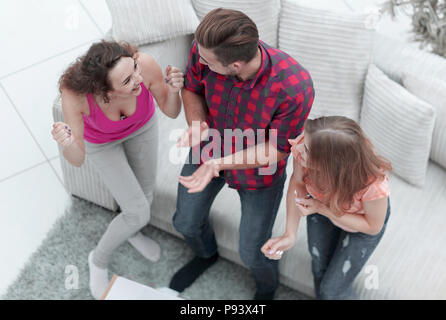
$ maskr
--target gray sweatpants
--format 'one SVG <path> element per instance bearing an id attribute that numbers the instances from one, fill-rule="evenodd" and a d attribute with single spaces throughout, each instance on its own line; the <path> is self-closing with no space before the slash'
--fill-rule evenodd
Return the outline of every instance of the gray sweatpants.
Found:
<path id="1" fill-rule="evenodd" d="M 85 141 L 85 149 L 88 158 L 121 208 L 121 213 L 112 220 L 99 242 L 94 252 L 93 261 L 96 265 L 102 268 L 107 268 L 109 261 L 114 250 L 146 225 L 150 219 L 150 212 L 156 180 L 158 145 L 158 115 L 156 110 L 149 122 L 139 129 L 123 139 L 101 144 L 95 144 Z"/>

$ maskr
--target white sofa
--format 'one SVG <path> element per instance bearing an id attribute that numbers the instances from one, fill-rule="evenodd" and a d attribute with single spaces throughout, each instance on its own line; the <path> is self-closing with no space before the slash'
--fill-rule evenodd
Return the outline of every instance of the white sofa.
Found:
<path id="1" fill-rule="evenodd" d="M 425 186 L 421 188 L 412 186 L 396 175 L 390 175 L 392 213 L 383 239 L 356 280 L 354 285 L 361 299 L 446 299 L 446 169 L 431 161 L 428 166 Z M 175 211 L 178 178 L 182 165 L 167 162 L 169 152 L 176 142 L 168 139 L 172 129 L 186 129 L 186 123 L 183 110 L 179 117 L 173 120 L 160 113 L 160 141 L 158 177 L 150 224 L 175 235 L 181 237 L 172 227 L 172 217 Z M 240 203 L 237 193 L 226 186 L 217 197 L 212 208 L 210 217 L 214 227 L 221 256 L 242 265 L 238 252 L 238 227 L 240 219 Z M 280 283 L 310 296 L 314 297 L 310 255 L 307 248 L 306 221 L 302 219 L 295 246 L 284 255 L 280 263 Z M 88 200 L 114 211 L 119 207 L 92 169 L 88 159 L 81 168 L 72 167 L 61 155 L 62 167 L 67 188 L 74 195 Z M 428 62 L 425 58 L 432 55 L 405 46 L 382 36 L 377 36 L 373 52 L 373 62 L 396 81 L 401 81 L 399 71 L 394 67 L 408 55 L 414 56 L 421 67 Z M 192 39 L 191 34 L 160 42 L 141 46 L 140 50 L 153 56 L 159 63 L 163 70 L 169 64 L 185 68 Z M 273 231 L 274 236 L 282 235 L 286 219 L 285 199 L 282 200 Z M 59 96 L 54 103 L 53 112 L 55 121 L 63 121 Z M 446 60 L 442 60 L 441 64 L 434 68 L 446 71 Z M 292 169 L 290 160 L 287 169 L 289 179 Z M 446 72 L 438 72 L 440 77 L 446 80 Z"/>

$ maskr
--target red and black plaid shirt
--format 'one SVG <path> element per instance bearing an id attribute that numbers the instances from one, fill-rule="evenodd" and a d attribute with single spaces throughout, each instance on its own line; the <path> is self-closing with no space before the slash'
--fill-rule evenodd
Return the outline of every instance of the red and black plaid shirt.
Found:
<path id="1" fill-rule="evenodd" d="M 208 109 L 206 120 L 210 128 L 217 129 L 223 138 L 224 129 L 237 129 L 245 130 L 251 128 L 256 130 L 265 128 L 267 135 L 270 129 L 276 129 L 277 144 L 273 145 L 281 152 L 290 154 L 291 147 L 287 139 L 295 139 L 303 130 L 304 123 L 308 116 L 314 99 L 314 92 L 313 83 L 309 72 L 290 56 L 282 51 L 271 47 L 259 40 L 259 46 L 262 56 L 261 67 L 253 80 L 242 81 L 236 77 L 220 75 L 210 70 L 208 66 L 199 63 L 198 44 L 194 41 L 189 57 L 185 78 L 185 89 L 205 97 Z M 254 190 L 271 186 L 282 174 L 287 162 L 287 158 L 278 162 L 276 170 L 269 175 L 259 174 L 259 168 L 239 170 L 225 170 L 224 177 L 230 188 Z M 210 141 L 203 141 L 200 146 L 192 150 L 198 153 Z M 224 153 L 224 141 L 221 141 L 221 157 L 229 155 Z M 232 141 L 232 153 L 240 150 L 235 148 L 235 141 Z M 243 148 L 253 145 L 247 141 L 243 141 Z M 201 165 L 204 160 L 199 157 Z"/>

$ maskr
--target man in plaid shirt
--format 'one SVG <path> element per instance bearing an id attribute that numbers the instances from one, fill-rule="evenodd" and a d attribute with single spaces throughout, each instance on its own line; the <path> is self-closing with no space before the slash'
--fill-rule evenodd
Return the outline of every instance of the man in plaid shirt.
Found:
<path id="1" fill-rule="evenodd" d="M 191 49 L 182 94 L 187 122 L 190 127 L 180 139 L 177 146 L 192 147 L 188 161 L 183 167 L 178 186 L 177 209 L 173 218 L 174 227 L 182 234 L 197 256 L 177 272 L 171 280 L 170 287 L 180 292 L 193 283 L 196 278 L 218 259 L 217 246 L 212 227 L 209 223 L 209 211 L 215 197 L 226 183 L 240 194 L 242 208 L 239 249 L 242 261 L 252 272 L 258 288 L 254 299 L 272 299 L 278 284 L 278 260 L 268 260 L 259 249 L 269 239 L 280 203 L 286 178 L 286 164 L 291 147 L 287 139 L 293 139 L 301 133 L 314 99 L 313 84 L 309 72 L 287 54 L 260 41 L 255 23 L 242 12 L 222 8 L 211 11 L 202 20 L 195 33 L 195 40 Z M 254 129 L 255 135 L 245 135 L 247 141 L 241 137 L 242 147 L 236 141 L 241 134 L 228 136 L 227 129 L 248 131 Z M 208 156 L 199 154 L 209 144 L 213 145 Z M 212 142 L 204 141 L 212 133 Z"/>

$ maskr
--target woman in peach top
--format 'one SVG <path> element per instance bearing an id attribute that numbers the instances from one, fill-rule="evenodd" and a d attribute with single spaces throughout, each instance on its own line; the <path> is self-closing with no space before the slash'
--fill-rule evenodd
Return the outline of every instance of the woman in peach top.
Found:
<path id="1" fill-rule="evenodd" d="M 345 117 L 331 116 L 306 121 L 304 132 L 294 140 L 289 140 L 294 158 L 294 170 L 289 184 L 287 196 L 287 213 L 286 230 L 283 236 L 269 239 L 260 250 L 270 259 L 280 259 L 283 253 L 294 245 L 300 218 L 307 216 L 308 247 L 312 258 L 312 271 L 314 280 L 315 294 L 318 299 L 351 299 L 356 297 L 352 283 L 382 238 L 390 213 L 389 189 L 387 172 L 391 170 L 391 165 L 388 161 L 376 154 L 372 145 L 356 122 Z"/>

